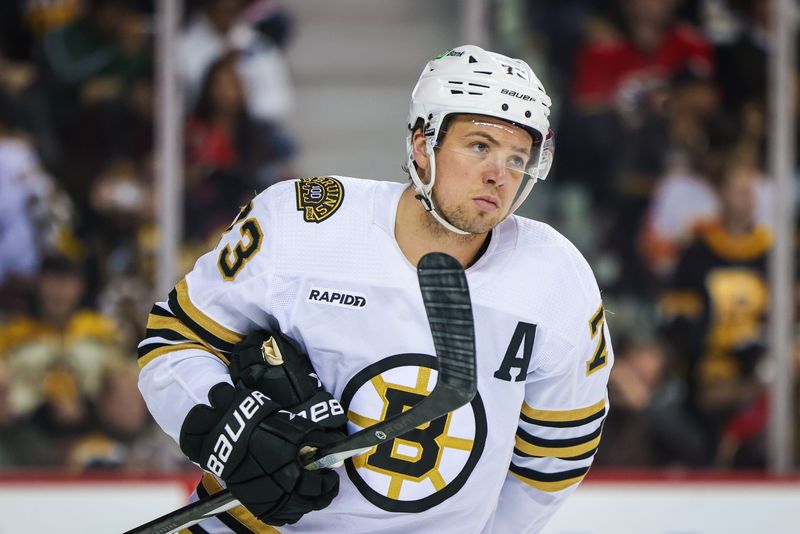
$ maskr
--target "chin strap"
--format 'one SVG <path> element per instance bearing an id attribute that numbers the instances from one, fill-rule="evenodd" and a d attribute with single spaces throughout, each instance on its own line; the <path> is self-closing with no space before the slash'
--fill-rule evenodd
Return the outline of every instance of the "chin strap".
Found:
<path id="1" fill-rule="evenodd" d="M 431 200 L 420 193 L 414 195 L 422 204 L 426 211 L 432 215 L 436 221 L 450 231 L 460 235 L 471 235 L 471 233 L 463 230 L 453 225 L 437 212 L 433 206 Z"/>
<path id="2" fill-rule="evenodd" d="M 412 177 L 412 181 L 415 186 L 415 198 L 420 201 L 426 211 L 431 214 L 438 223 L 448 230 L 459 235 L 471 235 L 471 233 L 457 227 L 448 221 L 441 215 L 437 211 L 433 203 L 431 192 L 435 179 L 435 162 L 433 150 L 429 150 L 429 160 L 431 163 L 431 179 L 429 184 L 424 184 L 420 178 L 414 165 L 413 160 L 410 164 L 408 170 Z"/>

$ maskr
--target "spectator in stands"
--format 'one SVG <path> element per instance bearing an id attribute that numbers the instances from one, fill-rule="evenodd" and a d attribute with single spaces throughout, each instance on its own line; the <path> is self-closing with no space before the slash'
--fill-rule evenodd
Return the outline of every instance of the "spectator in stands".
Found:
<path id="1" fill-rule="evenodd" d="M 50 175 L 46 173 L 28 134 L 18 129 L 10 108 L 14 102 L 0 102 L 0 295 L 0 314 L 24 311 L 25 286 L 35 277 L 42 256 L 55 253 L 73 254 L 77 253 L 73 230 L 73 211 L 71 202 Z"/>
<path id="2" fill-rule="evenodd" d="M 22 139 L 9 135 L 4 129 L 0 118 L 0 286 L 4 285 L 11 277 L 31 278 L 37 271 L 41 251 L 37 243 L 37 223 L 30 209 L 30 203 L 33 196 L 35 186 L 31 183 L 40 172 L 37 167 L 35 155 L 29 144 Z"/>
<path id="3" fill-rule="evenodd" d="M 733 117 L 723 109 L 721 96 L 728 91 L 728 87 L 720 87 L 703 71 L 685 69 L 674 75 L 670 100 L 671 164 L 666 176 L 660 180 L 652 196 L 640 236 L 639 248 L 649 267 L 661 279 L 670 275 L 681 249 L 692 235 L 696 225 L 717 215 L 720 206 L 714 186 L 709 183 L 710 175 L 717 174 L 733 150 L 754 161 L 760 160 L 764 138 L 763 106 L 748 103 Z M 771 181 L 762 175 L 757 182 L 756 221 L 771 229 L 773 225 L 774 188 Z"/>
<path id="4" fill-rule="evenodd" d="M 598 111 L 615 106 L 620 99 L 633 98 L 654 84 L 664 84 L 678 70 L 688 67 L 711 72 L 713 67 L 711 48 L 702 36 L 691 27 L 674 19 L 677 5 L 677 0 L 617 0 L 621 15 L 619 26 L 622 34 L 597 42 L 588 42 L 578 54 L 576 77 L 573 89 L 573 100 L 587 112 Z"/>
<path id="5" fill-rule="evenodd" d="M 40 68 L 48 112 L 52 118 L 57 135 L 61 142 L 60 159 L 57 163 L 65 188 L 77 202 L 87 197 L 89 185 L 86 179 L 95 175 L 98 170 L 97 161 L 104 162 L 111 156 L 109 144 L 121 129 L 111 121 L 116 108 L 124 102 L 128 89 L 135 80 L 148 76 L 151 69 L 152 53 L 138 8 L 140 4 L 131 0 L 88 0 L 87 9 L 81 17 L 69 24 L 45 34 L 41 48 Z M 81 211 L 86 207 L 80 203 Z"/>
<path id="6" fill-rule="evenodd" d="M 640 127 L 646 123 L 649 116 L 662 116 L 666 88 L 669 80 L 675 72 L 688 67 L 711 72 L 713 65 L 710 45 L 694 29 L 675 18 L 676 0 L 617 0 L 618 13 L 610 30 L 595 33 L 595 38 L 587 41 L 578 52 L 571 101 L 574 116 L 564 127 L 573 131 L 566 134 L 576 138 L 576 152 L 584 153 L 583 165 L 575 170 L 599 193 L 614 189 L 614 176 L 617 171 L 616 153 L 620 146 L 618 136 L 632 125 Z"/>
<path id="7" fill-rule="evenodd" d="M 135 25 L 138 18 L 130 0 L 89 0 L 86 12 L 78 19 L 63 27 L 55 29 L 46 34 L 43 41 L 41 61 L 51 93 L 51 111 L 66 124 L 76 116 L 82 102 L 115 98 L 120 94 L 124 86 L 148 71 L 150 62 L 150 52 L 136 36 L 138 32 Z"/>
<path id="8" fill-rule="evenodd" d="M 236 65 L 238 60 L 235 52 L 220 58 L 211 65 L 206 74 L 198 102 L 186 125 L 186 152 L 187 184 L 185 210 L 187 235 L 188 239 L 204 239 L 229 225 L 229 213 L 245 203 L 255 190 L 263 186 L 263 181 L 272 182 L 276 176 L 286 176 L 286 169 L 279 171 L 280 167 L 286 167 L 294 149 L 291 142 L 281 136 L 281 131 L 272 124 L 257 120 L 247 111 L 242 84 Z"/>
<path id="9" fill-rule="evenodd" d="M 670 465 L 678 464 L 693 466 L 701 465 L 706 459 L 703 436 L 695 421 L 688 417 L 685 408 L 687 389 L 684 382 L 670 369 L 664 347 L 652 340 L 644 339 L 627 343 L 624 339 L 616 342 L 620 348 L 609 384 L 610 401 L 614 407 L 603 429 L 604 445 L 600 448 L 596 461 L 598 465 L 636 467 Z"/>
<path id="10" fill-rule="evenodd" d="M 772 240 L 770 230 L 756 222 L 756 190 L 760 173 L 750 162 L 734 156 L 729 159 L 719 178 L 720 211 L 717 219 L 699 229 L 697 237 L 681 255 L 673 278 L 659 305 L 665 321 L 665 337 L 679 356 L 690 388 L 689 409 L 706 430 L 709 461 L 715 455 L 722 434 L 734 415 L 757 400 L 761 387 L 755 371 L 765 352 L 764 324 L 768 303 L 768 291 L 766 283 L 766 260 Z"/>
<path id="11" fill-rule="evenodd" d="M 243 15 L 246 20 L 281 50 L 285 51 L 294 33 L 294 22 L 292 18 L 278 0 L 246 0 Z"/>
<path id="12" fill-rule="evenodd" d="M 231 52 L 238 52 L 236 66 L 243 82 L 248 111 L 256 119 L 268 121 L 280 121 L 286 117 L 292 105 L 293 95 L 287 66 L 280 50 L 243 18 L 242 0 L 206 0 L 202 8 L 192 19 L 181 37 L 179 53 L 181 69 L 190 108 L 195 105 L 200 95 L 202 84 L 206 71 L 217 59 Z"/>
<path id="13" fill-rule="evenodd" d="M 30 422 L 45 439 L 49 449 L 58 465 L 62 466 L 66 465 L 68 453 L 73 445 L 86 433 L 91 430 L 91 406 L 89 398 L 80 388 L 75 371 L 64 359 L 54 362 L 46 368 L 39 378 L 41 383 L 42 398 L 30 415 Z"/>
<path id="14" fill-rule="evenodd" d="M 99 262 L 97 270 L 102 279 L 101 284 L 105 285 L 109 277 L 115 274 L 135 272 L 139 266 L 139 244 L 140 233 L 144 224 L 152 220 L 155 210 L 155 201 L 151 178 L 138 163 L 125 157 L 108 161 L 91 183 L 90 200 L 93 217 L 91 222 L 94 230 L 92 249 Z"/>
<path id="15" fill-rule="evenodd" d="M 82 8 L 85 2 L 81 0 L 7 0 L 0 3 L 0 55 L 15 61 L 24 62 L 32 61 L 33 50 L 46 33 L 70 23 L 80 16 Z"/>
<path id="16" fill-rule="evenodd" d="M 147 471 L 167 471 L 187 468 L 191 464 L 187 462 L 175 443 L 156 428 L 148 412 L 137 386 L 138 371 L 134 362 L 126 363 L 119 362 L 104 367 L 100 387 L 93 401 L 95 420 L 93 429 L 78 440 L 71 449 L 66 463 L 75 470 L 101 469 L 117 469 Z"/>
<path id="17" fill-rule="evenodd" d="M 79 390 L 88 394 L 95 392 L 99 385 L 100 367 L 103 363 L 119 355 L 116 325 L 109 319 L 86 307 L 84 302 L 85 282 L 81 264 L 62 257 L 48 257 L 42 263 L 30 311 L 9 321 L 0 327 L 0 357 L 6 362 L 13 377 L 11 396 L 15 413 L 21 415 L 27 414 L 41 402 L 43 395 L 41 382 L 46 370 L 54 366 L 62 366 L 75 373 Z"/>
<path id="18" fill-rule="evenodd" d="M 534 41 L 537 48 L 542 48 L 548 73 L 547 85 L 556 101 L 559 95 L 569 90 L 568 80 L 572 79 L 572 64 L 586 32 L 594 34 L 594 25 L 606 26 L 607 24 L 601 17 L 594 15 L 604 2 L 597 0 L 561 0 L 557 3 L 546 0 L 526 0 L 525 5 L 526 24 L 531 33 L 530 40 Z"/>
<path id="19" fill-rule="evenodd" d="M 664 356 L 657 346 L 641 344 L 629 345 L 624 344 L 616 356 L 614 370 L 611 374 L 609 382 L 609 399 L 615 407 L 603 428 L 603 445 L 600 449 L 596 460 L 599 465 L 607 465 L 637 467 L 653 465 L 654 461 L 653 441 L 650 432 L 650 422 L 647 412 L 659 392 L 665 373 Z M 621 340 L 616 340 L 617 346 Z"/>
<path id="20" fill-rule="evenodd" d="M 639 258 L 634 241 L 628 237 L 632 229 L 638 228 L 656 181 L 665 173 L 670 157 L 670 116 L 669 112 L 670 80 L 676 72 L 688 68 L 708 74 L 713 70 L 712 49 L 698 32 L 676 18 L 677 0 L 617 0 L 616 32 L 598 32 L 596 39 L 587 41 L 578 53 L 570 104 L 560 134 L 564 149 L 582 156 L 568 160 L 562 172 L 586 186 L 594 198 L 594 211 L 606 221 L 604 247 L 608 256 L 618 268 L 619 275 L 610 284 L 616 292 L 645 295 L 654 291 L 651 276 Z"/>
<path id="21" fill-rule="evenodd" d="M 739 114 L 746 104 L 754 104 L 763 109 L 766 105 L 770 20 L 770 0 L 729 0 L 734 11 L 740 18 L 742 25 L 741 31 L 733 42 L 719 46 L 716 50 L 718 68 L 717 75 L 720 86 L 724 87 L 723 102 L 727 110 L 733 114 Z"/>
<path id="22" fill-rule="evenodd" d="M 154 278 L 152 271 L 152 252 L 149 248 L 153 227 L 148 225 L 146 230 L 140 232 L 138 251 L 140 260 L 135 271 L 123 273 L 112 273 L 98 295 L 98 306 L 101 313 L 115 322 L 118 326 L 118 343 L 121 348 L 131 354 L 135 353 L 138 344 L 145 332 L 145 325 L 141 320 L 141 316 L 146 316 L 152 305 L 150 297 Z"/>
<path id="23" fill-rule="evenodd" d="M 205 75 L 197 104 L 187 120 L 185 137 L 187 173 L 190 182 L 201 180 L 215 169 L 232 170 L 238 167 L 247 156 L 248 142 L 248 130 L 253 126 L 246 109 L 243 85 L 236 69 L 236 54 L 228 54 L 220 58 L 210 65 Z"/>
<path id="24" fill-rule="evenodd" d="M 53 452 L 48 446 L 43 436 L 38 433 L 28 421 L 17 416 L 14 412 L 10 398 L 11 376 L 7 366 L 4 361 L 0 360 L 0 469 L 27 467 L 35 467 L 40 468 L 50 466 L 53 461 Z"/>
<path id="25" fill-rule="evenodd" d="M 728 156 L 728 152 L 735 143 L 736 128 L 721 110 L 719 90 L 708 72 L 687 68 L 676 73 L 672 80 L 668 104 L 670 145 L 666 172 L 658 181 L 651 197 L 639 236 L 639 248 L 649 268 L 661 281 L 671 274 L 681 250 L 693 236 L 696 225 L 715 216 L 718 209 L 717 193 L 707 176 L 712 169 L 722 164 L 721 159 Z"/>

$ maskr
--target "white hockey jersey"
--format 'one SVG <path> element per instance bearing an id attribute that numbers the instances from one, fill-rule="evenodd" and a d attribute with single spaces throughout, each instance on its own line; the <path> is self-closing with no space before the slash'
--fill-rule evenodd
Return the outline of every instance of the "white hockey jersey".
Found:
<path id="1" fill-rule="evenodd" d="M 545 224 L 512 215 L 494 229 L 486 252 L 466 271 L 473 305 L 478 372 L 478 394 L 469 405 L 352 459 L 339 469 L 341 491 L 328 508 L 305 515 L 297 524 L 274 529 L 259 522 L 242 507 L 200 524 L 207 532 L 395 533 L 399 532 L 536 533 L 586 475 L 598 446 L 607 409 L 606 386 L 613 355 L 598 288 L 586 260 L 564 237 Z M 306 351 L 327 389 L 343 403 L 352 433 L 412 406 L 430 392 L 436 380 L 435 351 L 413 265 L 408 262 L 394 239 L 395 212 L 405 185 L 340 177 L 320 177 L 276 184 L 259 195 L 240 214 L 214 250 L 201 258 L 165 301 L 155 305 L 148 321 L 147 338 L 140 343 L 140 388 L 157 423 L 177 441 L 184 416 L 195 404 L 208 402 L 207 393 L 213 384 L 229 379 L 227 368 L 229 349 L 252 329 L 265 328 L 284 333 Z M 200 496 L 220 490 L 220 482 L 207 474 L 198 490 Z"/>

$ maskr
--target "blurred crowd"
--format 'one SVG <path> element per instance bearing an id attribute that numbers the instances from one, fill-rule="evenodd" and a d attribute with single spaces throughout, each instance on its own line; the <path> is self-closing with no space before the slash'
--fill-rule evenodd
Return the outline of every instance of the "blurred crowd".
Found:
<path id="1" fill-rule="evenodd" d="M 612 407 L 595 465 L 625 467 L 762 468 L 766 465 L 767 385 L 772 373 L 766 340 L 769 303 L 767 265 L 774 229 L 774 183 L 767 175 L 768 63 L 771 1 L 767 0 L 559 0 L 528 0 L 519 7 L 525 16 L 525 29 L 514 32 L 506 44 L 547 65 L 544 83 L 557 100 L 554 113 L 558 152 L 551 185 L 556 191 L 546 208 L 588 257 L 600 282 L 617 357 L 609 388 Z"/>
<path id="2" fill-rule="evenodd" d="M 773 185 L 765 170 L 770 0 L 519 0 L 491 2 L 494 49 L 529 60 L 554 98 L 553 122 L 558 154 L 551 176 L 534 197 L 543 199 L 529 215 L 552 222 L 579 246 L 593 266 L 602 289 L 617 356 L 609 387 L 612 406 L 596 465 L 629 467 L 764 468 L 768 382 L 771 373 L 765 334 L 769 297 L 766 270 L 774 223 Z M 154 258 L 158 237 L 154 183 L 154 11 L 152 3 L 129 0 L 11 0 L 0 3 L 0 468 L 40 467 L 180 470 L 188 467 L 173 442 L 154 427 L 136 387 L 136 349 L 153 296 Z M 252 193 L 291 176 L 297 145 L 284 127 L 295 98 L 284 51 L 292 36 L 293 18 L 276 0 L 188 0 L 177 52 L 184 103 L 185 166 L 183 268 L 211 245 Z"/>
<path id="3" fill-rule="evenodd" d="M 135 0 L 11 0 L 0 2 L 0 469 L 33 468 L 156 470 L 182 470 L 190 466 L 171 439 L 156 428 L 137 389 L 136 345 L 144 333 L 145 318 L 153 301 L 155 251 L 158 243 L 157 202 L 154 179 L 155 66 L 155 3 Z M 178 41 L 179 82 L 184 103 L 184 238 L 181 250 L 182 270 L 217 238 L 238 210 L 257 191 L 293 175 L 292 162 L 297 149 L 283 122 L 293 105 L 293 90 L 284 50 L 293 32 L 293 20 L 280 4 L 272 0 L 186 0 Z"/>

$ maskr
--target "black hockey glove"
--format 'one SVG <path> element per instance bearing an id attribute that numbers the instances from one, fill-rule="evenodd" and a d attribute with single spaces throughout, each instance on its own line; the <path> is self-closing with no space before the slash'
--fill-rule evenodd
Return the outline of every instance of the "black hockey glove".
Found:
<path id="1" fill-rule="evenodd" d="M 342 425 L 345 419 L 340 406 L 329 395 L 321 400 L 314 398 L 299 406 L 307 418 L 281 409 L 279 405 L 261 392 L 244 387 L 233 387 L 225 382 L 213 386 L 209 393 L 210 406 L 198 405 L 189 412 L 181 428 L 180 447 L 192 461 L 223 479 L 231 493 L 262 522 L 277 526 L 294 523 L 306 513 L 325 508 L 338 493 L 339 485 L 338 474 L 328 469 L 309 471 L 303 468 L 298 459 L 299 450 L 305 446 L 320 447 L 342 439 L 343 433 L 328 429 Z"/>
<path id="2" fill-rule="evenodd" d="M 282 407 L 291 408 L 309 400 L 324 389 L 307 355 L 297 351 L 289 340 L 281 335 L 259 330 L 250 333 L 232 349 L 230 368 L 231 377 L 234 384 L 263 392 Z"/>

